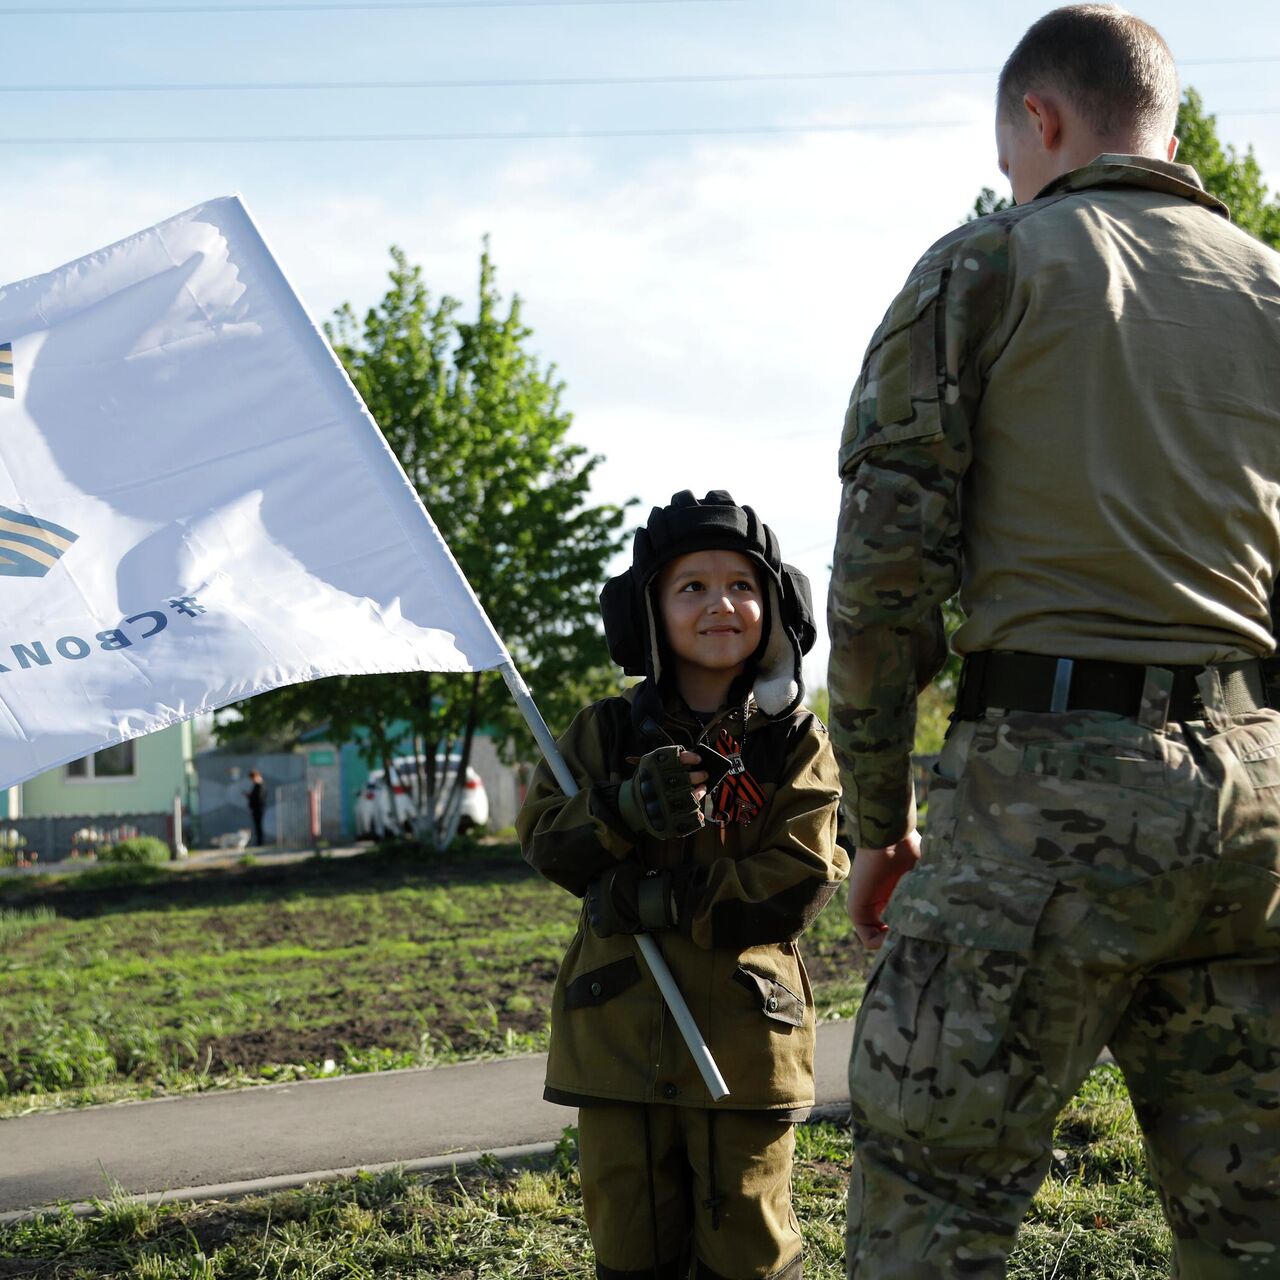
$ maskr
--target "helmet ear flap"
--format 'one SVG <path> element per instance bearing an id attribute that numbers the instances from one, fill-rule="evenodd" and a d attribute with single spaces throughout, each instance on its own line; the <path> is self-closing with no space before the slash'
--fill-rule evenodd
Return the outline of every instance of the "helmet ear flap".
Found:
<path id="1" fill-rule="evenodd" d="M 646 639 L 648 632 L 643 603 L 636 588 L 633 573 L 629 570 L 606 581 L 600 596 L 600 604 L 606 640 L 611 659 L 629 676 L 642 676 L 646 674 Z"/>
<path id="2" fill-rule="evenodd" d="M 806 575 L 794 566 L 783 563 L 781 577 L 783 592 L 783 610 L 787 623 L 792 629 L 801 654 L 809 653 L 816 641 L 817 634 L 812 602 L 810 583 Z"/>

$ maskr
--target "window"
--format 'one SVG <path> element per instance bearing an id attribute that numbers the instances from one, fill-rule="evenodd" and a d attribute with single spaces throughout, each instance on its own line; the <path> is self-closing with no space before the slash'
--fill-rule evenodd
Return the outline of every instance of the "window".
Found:
<path id="1" fill-rule="evenodd" d="M 136 776 L 134 741 L 128 741 L 104 749 L 88 757 L 70 762 L 66 767 L 66 778 L 73 780 L 99 780 L 132 778 Z"/>

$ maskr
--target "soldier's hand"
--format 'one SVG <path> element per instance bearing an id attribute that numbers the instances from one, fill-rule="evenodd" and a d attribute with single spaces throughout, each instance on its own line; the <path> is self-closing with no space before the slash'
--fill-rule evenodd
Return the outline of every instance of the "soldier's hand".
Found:
<path id="1" fill-rule="evenodd" d="M 636 863 L 628 861 L 606 871 L 589 884 L 586 894 L 588 921 L 598 937 L 605 938 L 617 934 L 632 934 L 672 928 L 678 923 L 679 911 L 676 878 L 671 872 L 647 873 Z"/>
<path id="2" fill-rule="evenodd" d="M 700 762 L 700 757 L 673 744 L 651 751 L 640 759 L 633 777 L 620 786 L 618 800 L 621 816 L 632 830 L 665 840 L 687 836 L 698 830 L 705 821 L 701 806 L 705 791 L 706 772 L 690 768 Z"/>
<path id="3" fill-rule="evenodd" d="M 919 859 L 921 843 L 918 831 L 913 830 L 898 843 L 887 848 L 857 848 L 849 876 L 848 914 L 859 942 L 869 950 L 879 950 L 889 927 L 883 922 L 883 912 L 901 878 L 914 868 Z"/>

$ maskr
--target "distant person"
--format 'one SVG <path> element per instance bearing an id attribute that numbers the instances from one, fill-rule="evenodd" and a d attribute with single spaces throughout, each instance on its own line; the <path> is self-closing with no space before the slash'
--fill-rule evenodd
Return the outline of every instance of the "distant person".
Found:
<path id="1" fill-rule="evenodd" d="M 601 1280 L 708 1277 L 797 1279 L 801 1273 L 801 1236 L 791 1207 L 792 1125 L 813 1106 L 814 1009 L 796 941 L 834 894 L 849 865 L 835 838 L 838 795 L 835 763 L 824 727 L 801 703 L 801 657 L 814 639 L 807 580 L 782 561 L 773 532 L 721 490 L 699 501 L 687 490 L 653 512 L 635 538 L 632 568 L 606 585 L 601 600 L 609 651 L 626 672 L 647 677 L 638 686 L 585 708 L 559 743 L 581 790 L 567 800 L 544 761 L 538 767 L 517 822 L 525 858 L 548 878 L 586 900 L 576 935 L 562 964 L 554 995 L 545 1097 L 579 1109 L 579 1152 L 584 1209 Z M 731 1096 L 714 1104 L 653 982 L 638 962 L 633 934 L 653 933 L 727 1081 Z"/>
<path id="2" fill-rule="evenodd" d="M 263 829 L 263 821 L 266 805 L 266 796 L 263 775 L 256 769 L 252 769 L 248 776 L 252 787 L 246 794 L 247 802 L 253 825 L 253 842 L 256 847 L 266 844 Z"/>
<path id="3" fill-rule="evenodd" d="M 1175 163 L 1179 79 L 1167 44 L 1151 26 L 1119 8 L 1085 3 L 1055 10 L 1031 26 L 1006 62 L 997 88 L 996 143 L 1017 205 L 954 229 L 921 258 L 872 341 L 849 408 L 838 460 L 844 487 L 831 590 L 831 723 L 857 837 L 848 906 L 859 939 L 880 954 L 856 1023 L 850 1068 L 855 1158 L 849 1201 L 848 1274 L 861 1280 L 993 1280 L 1004 1275 L 1019 1224 L 1052 1161 L 1054 1121 L 1107 1046 L 1123 1070 L 1146 1143 L 1148 1167 L 1174 1238 L 1172 1273 L 1187 1280 L 1280 1277 L 1280 714 L 1268 708 L 1262 660 L 1270 658 L 1280 552 L 1280 256 L 1236 228 L 1192 168 Z M 922 851 L 909 771 L 917 697 L 947 656 L 940 606 L 959 587 L 967 620 L 954 637 L 964 663 L 954 717 L 930 786 Z"/>

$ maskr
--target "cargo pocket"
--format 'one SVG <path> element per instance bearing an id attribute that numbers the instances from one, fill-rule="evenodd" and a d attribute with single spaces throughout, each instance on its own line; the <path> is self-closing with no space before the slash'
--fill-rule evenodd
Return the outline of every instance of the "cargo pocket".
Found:
<path id="1" fill-rule="evenodd" d="M 597 1006 L 607 1002 L 629 988 L 641 979 L 638 963 L 633 955 L 619 960 L 584 973 L 570 981 L 565 987 L 564 1006 L 566 1010 Z"/>
<path id="2" fill-rule="evenodd" d="M 856 1118 L 875 1130 L 919 1142 L 975 1148 L 995 1146 L 1000 1140 L 1013 1082 L 1009 1040 L 1011 1020 L 1032 951 L 1037 923 L 1055 888 L 1055 879 L 1029 868 L 993 860 L 942 858 L 924 863 L 900 883 L 884 916 L 890 927 L 888 951 L 873 972 L 855 1032 L 849 1082 Z"/>
<path id="3" fill-rule="evenodd" d="M 765 1017 L 790 1026 L 800 1027 L 804 1025 L 806 1006 L 804 998 L 773 978 L 740 966 L 734 972 L 734 980 L 747 989 L 758 1002 L 761 1011 Z"/>
<path id="4" fill-rule="evenodd" d="M 927 796 L 924 808 L 918 820 L 925 854 L 942 855 L 951 845 L 956 830 L 956 804 L 958 783 L 940 772 L 936 763 L 929 768 Z"/>
<path id="5" fill-rule="evenodd" d="M 931 859 L 944 856 L 952 844 L 957 824 L 957 803 L 973 737 L 973 722 L 959 722 L 951 727 L 941 753 L 929 765 L 925 778 L 925 804 L 919 820 L 924 856 Z"/>
<path id="6" fill-rule="evenodd" d="M 1252 787 L 1256 790 L 1266 790 L 1280 786 L 1280 740 L 1274 740 L 1275 724 L 1268 723 L 1263 726 L 1247 726 L 1248 734 L 1234 732 L 1232 744 Z M 1237 745 L 1236 738 L 1243 739 Z"/>

